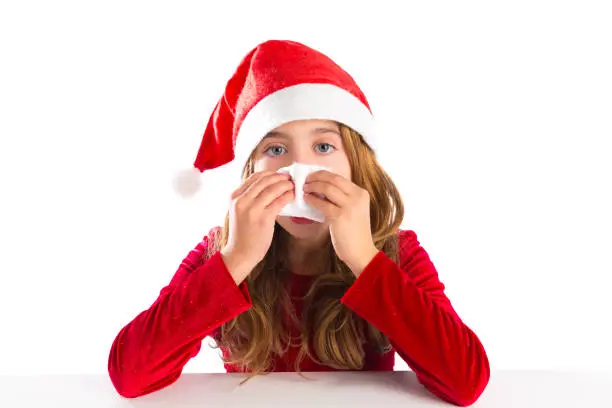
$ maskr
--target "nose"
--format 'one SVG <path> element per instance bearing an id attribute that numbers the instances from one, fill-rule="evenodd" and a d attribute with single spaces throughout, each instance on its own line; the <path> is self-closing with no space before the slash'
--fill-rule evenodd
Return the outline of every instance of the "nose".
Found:
<path id="1" fill-rule="evenodd" d="M 295 145 L 291 154 L 291 161 L 306 164 L 317 164 L 317 157 L 311 146 L 309 146 L 307 142 L 303 144 Z"/>

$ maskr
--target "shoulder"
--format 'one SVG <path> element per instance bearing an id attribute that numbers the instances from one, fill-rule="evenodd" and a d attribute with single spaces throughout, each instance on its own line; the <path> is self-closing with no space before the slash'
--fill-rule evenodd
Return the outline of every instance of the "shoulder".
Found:
<path id="1" fill-rule="evenodd" d="M 205 234 L 202 241 L 208 243 L 208 242 L 212 242 L 219 236 L 220 236 L 222 230 L 221 226 L 214 226 L 210 228 L 209 228 L 208 232 Z"/>
<path id="2" fill-rule="evenodd" d="M 221 231 L 221 227 L 215 226 L 208 230 L 208 231 L 196 245 L 189 252 L 183 260 L 182 264 L 190 270 L 195 269 L 208 259 L 209 259 L 215 249 L 213 245 Z"/>
<path id="3" fill-rule="evenodd" d="M 397 233 L 398 235 L 398 249 L 399 261 L 403 266 L 412 261 L 424 261 L 428 263 L 430 262 L 429 255 L 420 243 L 415 231 L 410 229 L 399 229 Z"/>
<path id="4" fill-rule="evenodd" d="M 449 300 L 444 293 L 446 286 L 441 281 L 436 267 L 432 261 L 428 252 L 424 249 L 419 240 L 415 231 L 411 230 L 398 230 L 399 239 L 398 246 L 400 268 L 412 279 L 416 286 L 427 292 L 432 299 L 438 302 L 439 305 L 443 305 L 454 314 L 456 314 Z"/>
<path id="5" fill-rule="evenodd" d="M 404 251 L 409 248 L 419 244 L 416 232 L 410 229 L 398 229 L 397 233 L 398 239 L 398 248 L 400 251 Z"/>
<path id="6" fill-rule="evenodd" d="M 416 233 L 414 230 L 408 229 L 398 229 L 397 234 L 398 234 L 399 242 L 405 242 L 418 239 L 417 238 Z"/>
<path id="7" fill-rule="evenodd" d="M 209 258 L 216 250 L 216 243 L 221 234 L 222 230 L 221 226 L 212 226 L 208 231 L 200 243 L 201 246 L 205 255 L 205 258 Z"/>

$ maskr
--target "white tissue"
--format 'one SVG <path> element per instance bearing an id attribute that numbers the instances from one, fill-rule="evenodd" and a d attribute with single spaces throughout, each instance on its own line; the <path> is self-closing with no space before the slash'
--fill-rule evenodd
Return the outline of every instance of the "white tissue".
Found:
<path id="1" fill-rule="evenodd" d="M 306 203 L 303 198 L 303 186 L 306 178 L 310 173 L 321 170 L 331 171 L 330 168 L 322 166 L 299 163 L 294 163 L 292 165 L 278 169 L 276 173 L 284 172 L 288 172 L 293 180 L 295 187 L 295 200 L 283 207 L 279 214 L 282 216 L 290 216 L 307 218 L 319 222 L 323 222 L 325 219 L 325 214 L 318 209 Z"/>

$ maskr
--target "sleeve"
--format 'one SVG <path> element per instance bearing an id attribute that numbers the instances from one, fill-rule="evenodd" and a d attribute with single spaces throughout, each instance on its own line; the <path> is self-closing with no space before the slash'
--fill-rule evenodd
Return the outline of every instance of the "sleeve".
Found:
<path id="1" fill-rule="evenodd" d="M 427 253 L 421 246 L 413 230 L 399 230 L 399 266 L 382 251 L 378 252 L 343 296 L 341 302 L 347 306 L 387 336 L 399 355 L 412 369 L 423 386 L 439 398 L 458 406 L 469 406 L 477 400 L 488 383 L 490 375 L 489 361 L 482 344 L 474 332 L 461 321 L 444 292 L 445 286 L 439 281 L 437 272 Z"/>
<path id="2" fill-rule="evenodd" d="M 108 363 L 108 371 L 114 387 L 122 397 L 133 398 L 156 391 L 173 383 L 179 378 L 186 363 L 199 353 L 203 338 L 211 334 L 224 323 L 234 318 L 250 308 L 252 303 L 245 281 L 238 286 L 231 276 L 218 250 L 209 257 L 207 255 L 210 232 L 183 260 L 168 285 L 161 289 L 160 294 L 150 307 L 139 314 L 130 322 L 120 330 L 111 347 Z"/>

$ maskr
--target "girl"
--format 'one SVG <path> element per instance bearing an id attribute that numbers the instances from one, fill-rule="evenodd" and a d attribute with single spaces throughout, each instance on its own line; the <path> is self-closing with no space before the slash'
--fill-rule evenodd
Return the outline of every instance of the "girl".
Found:
<path id="1" fill-rule="evenodd" d="M 488 356 L 475 333 L 461 321 L 444 292 L 445 286 L 439 281 L 437 271 L 412 230 L 398 229 L 403 219 L 403 203 L 395 185 L 375 157 L 377 140 L 369 104 L 351 77 L 328 57 L 302 44 L 291 41 L 270 40 L 259 45 L 242 60 L 210 118 L 193 168 L 196 174 L 232 162 L 238 163 L 242 182 L 231 196 L 231 205 L 222 227 L 213 227 L 186 257 L 154 303 L 130 322 L 117 334 L 110 351 L 108 370 L 116 390 L 124 397 L 137 397 L 166 387 L 178 379 L 186 363 L 199 353 L 203 337 L 210 336 L 221 350 L 226 370 L 254 375 L 277 371 L 393 370 L 395 352 L 412 368 L 421 384 L 438 397 L 462 407 L 476 402 L 490 379 Z M 326 215 L 323 222 L 278 215 L 285 206 L 295 200 L 298 189 L 306 203 Z M 317 165 L 331 169 L 311 172 L 300 190 L 290 175 L 276 170 L 294 163 Z M 192 194 L 198 189 L 183 181 L 178 184 L 184 193 Z"/>

